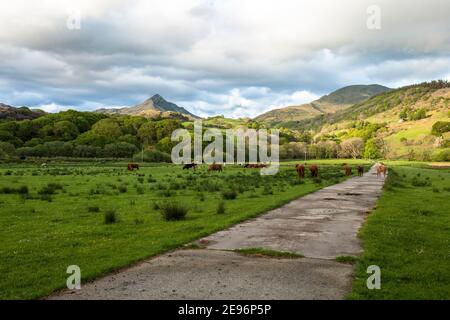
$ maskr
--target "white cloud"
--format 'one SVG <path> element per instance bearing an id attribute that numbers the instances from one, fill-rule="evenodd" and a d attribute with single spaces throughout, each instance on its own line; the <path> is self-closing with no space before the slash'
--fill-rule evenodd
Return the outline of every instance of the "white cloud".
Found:
<path id="1" fill-rule="evenodd" d="M 51 113 L 68 110 L 68 109 L 72 109 L 71 108 L 67 106 L 63 106 L 55 104 L 56 103 L 50 103 L 52 104 L 48 104 L 36 106 L 37 109 L 40 109 L 46 112 Z"/>
<path id="2" fill-rule="evenodd" d="M 297 91 L 291 94 L 284 94 L 273 92 L 268 88 L 264 87 L 250 87 L 242 89 L 234 88 L 226 94 L 212 94 L 205 93 L 205 99 L 191 102 L 187 101 L 181 101 L 180 104 L 185 105 L 192 105 L 191 109 L 194 113 L 204 117 L 221 114 L 236 118 L 243 117 L 254 117 L 271 109 L 282 106 L 295 105 L 306 103 L 316 100 L 319 96 L 307 91 Z M 204 101 L 211 101 L 209 103 Z"/>

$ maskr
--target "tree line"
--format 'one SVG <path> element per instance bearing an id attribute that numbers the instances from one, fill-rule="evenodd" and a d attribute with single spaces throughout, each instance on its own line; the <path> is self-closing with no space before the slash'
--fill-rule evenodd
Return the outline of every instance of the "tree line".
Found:
<path id="1" fill-rule="evenodd" d="M 0 122 L 0 157 L 67 157 L 130 158 L 144 148 L 148 149 L 147 153 L 152 150 L 161 153 L 170 153 L 172 146 L 170 139 L 172 131 L 183 126 L 181 121 L 173 119 L 163 119 L 153 120 L 135 116 L 109 116 L 98 113 L 69 110 L 55 114 L 49 114 L 32 120 L 12 121 L 6 121 Z"/>

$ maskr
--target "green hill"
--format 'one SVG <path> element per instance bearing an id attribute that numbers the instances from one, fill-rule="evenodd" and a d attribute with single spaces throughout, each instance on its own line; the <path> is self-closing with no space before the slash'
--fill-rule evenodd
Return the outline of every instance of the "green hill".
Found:
<path id="1" fill-rule="evenodd" d="M 392 90 L 388 88 L 377 84 L 371 85 L 353 85 L 344 87 L 324 96 L 319 99 L 309 103 L 296 106 L 290 106 L 269 111 L 255 118 L 255 120 L 266 122 L 272 125 L 282 125 L 286 122 L 299 121 L 316 117 L 321 115 L 332 114 L 342 110 L 344 110 L 356 103 L 366 100 L 375 95 Z"/>
<path id="2" fill-rule="evenodd" d="M 341 141 L 348 138 L 360 136 L 366 140 L 371 139 L 376 139 L 383 142 L 387 152 L 386 157 L 391 158 L 404 158 L 426 160 L 438 152 L 448 152 L 450 132 L 432 133 L 433 126 L 438 122 L 450 122 L 450 84 L 442 81 L 434 81 L 434 82 L 404 87 L 377 95 L 365 101 L 356 104 L 346 109 L 333 114 L 323 115 L 310 119 L 298 122 L 295 127 L 303 129 L 309 129 L 316 132 L 315 140 L 328 140 Z M 444 124 L 442 128 L 448 128 Z"/>

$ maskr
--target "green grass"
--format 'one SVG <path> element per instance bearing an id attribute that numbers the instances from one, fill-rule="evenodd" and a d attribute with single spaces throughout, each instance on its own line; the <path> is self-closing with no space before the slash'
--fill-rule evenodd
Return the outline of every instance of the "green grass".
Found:
<path id="1" fill-rule="evenodd" d="M 369 216 L 360 233 L 364 251 L 357 264 L 356 278 L 353 283 L 353 291 L 347 298 L 354 299 L 450 299 L 450 191 L 450 169 L 431 169 L 408 166 L 396 166 L 391 168 L 383 193 L 378 202 L 377 207 Z M 381 270 L 381 290 L 370 290 L 365 286 L 368 275 L 366 271 L 369 265 L 378 265 Z M 422 187 L 414 187 L 411 183 L 417 179 L 430 182 Z M 441 192 L 432 192 L 437 188 Z"/>
<path id="2" fill-rule="evenodd" d="M 338 262 L 346 264 L 354 264 L 358 261 L 358 257 L 352 256 L 339 256 L 334 259 Z"/>
<path id="3" fill-rule="evenodd" d="M 58 163 L 51 161 L 46 168 L 30 164 L 10 164 L 0 167 L 0 188 L 7 187 L 16 189 L 27 185 L 28 194 L 0 194 L 0 284 L 0 299 L 30 299 L 45 296 L 65 286 L 67 277 L 66 270 L 69 265 L 79 265 L 83 282 L 144 259 L 170 250 L 280 206 L 293 199 L 344 179 L 342 167 L 338 165 L 321 165 L 322 182 L 317 185 L 309 177 L 300 185 L 292 164 L 282 165 L 278 174 L 274 176 L 261 176 L 257 170 L 244 169 L 237 166 L 226 166 L 223 173 L 207 173 L 206 166 L 202 166 L 195 171 L 182 170 L 180 166 L 166 165 L 153 165 L 143 166 L 140 171 L 128 172 L 124 164 L 94 162 Z M 188 204 L 189 210 L 184 220 L 177 221 L 165 221 L 161 215 L 161 207 L 171 201 Z M 235 200 L 222 200 L 222 192 L 231 189 L 238 193 Z M 52 188 L 52 193 L 42 199 L 38 192 L 43 189 L 48 188 L 49 184 L 59 188 Z M 115 223 L 105 223 L 105 213 L 114 211 L 118 219 L 113 219 Z M 225 201 L 225 213 L 217 214 L 218 201 Z M 271 186 L 272 194 L 263 194 L 266 185 Z"/>
<path id="4" fill-rule="evenodd" d="M 267 257 L 280 258 L 286 258 L 290 259 L 303 258 L 304 256 L 300 254 L 294 252 L 280 251 L 263 248 L 243 248 L 234 250 L 236 252 L 244 255 L 253 256 Z"/>

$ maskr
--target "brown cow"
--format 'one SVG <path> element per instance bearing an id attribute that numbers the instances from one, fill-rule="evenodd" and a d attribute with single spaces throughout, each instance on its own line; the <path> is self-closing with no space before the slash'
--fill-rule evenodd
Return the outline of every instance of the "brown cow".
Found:
<path id="1" fill-rule="evenodd" d="M 311 175 L 311 177 L 318 177 L 318 166 L 316 165 L 311 165 L 309 168 Z"/>
<path id="2" fill-rule="evenodd" d="M 346 177 L 347 176 L 353 175 L 352 174 L 352 168 L 350 166 L 346 165 L 344 167 Z"/>
<path id="3" fill-rule="evenodd" d="M 127 168 L 129 171 L 133 171 L 134 169 L 139 170 L 139 165 L 134 163 L 129 163 L 127 166 Z"/>
<path id="4" fill-rule="evenodd" d="M 208 168 L 208 171 L 222 171 L 223 169 L 223 168 L 222 164 L 216 164 L 215 163 L 211 164 Z"/>
<path id="5" fill-rule="evenodd" d="M 360 165 L 357 167 L 358 176 L 363 176 L 364 172 L 364 167 Z"/>
<path id="6" fill-rule="evenodd" d="M 304 178 L 305 176 L 305 166 L 301 164 L 296 164 L 296 166 L 295 167 L 299 178 Z"/>
<path id="7" fill-rule="evenodd" d="M 379 177 L 382 173 L 385 178 L 387 172 L 387 168 L 384 164 L 380 163 L 382 164 L 378 165 L 377 170 L 377 177 Z"/>
<path id="8" fill-rule="evenodd" d="M 262 163 L 258 163 L 260 164 L 246 164 L 245 163 L 244 168 L 263 168 L 267 167 L 267 165 Z"/>

